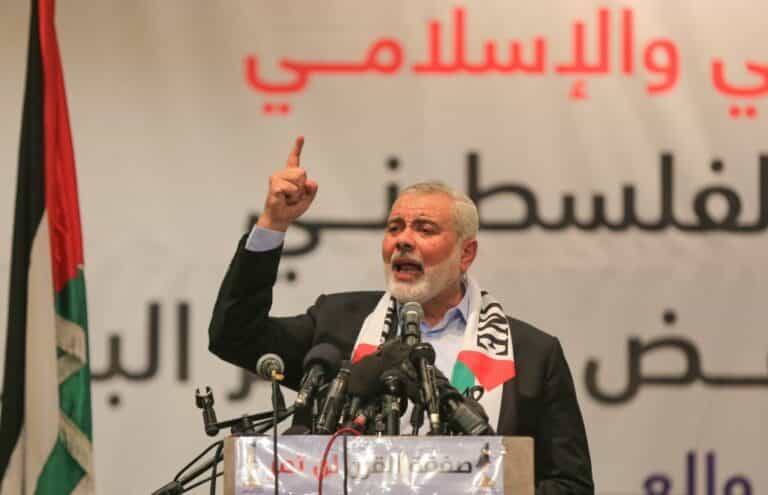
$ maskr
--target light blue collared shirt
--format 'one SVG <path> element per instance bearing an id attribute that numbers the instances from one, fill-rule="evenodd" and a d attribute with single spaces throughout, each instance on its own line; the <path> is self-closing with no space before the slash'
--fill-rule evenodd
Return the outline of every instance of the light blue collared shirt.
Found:
<path id="1" fill-rule="evenodd" d="M 449 309 L 439 323 L 432 328 L 423 320 L 421 324 L 422 341 L 432 344 L 436 354 L 435 365 L 450 381 L 457 356 L 462 347 L 470 303 L 469 292 L 465 290 L 463 297 L 459 304 Z"/>
<path id="2" fill-rule="evenodd" d="M 283 243 L 285 236 L 285 232 L 282 232 L 264 228 L 256 225 L 254 225 L 245 243 L 245 249 L 254 252 L 261 252 L 271 250 L 277 248 Z"/>

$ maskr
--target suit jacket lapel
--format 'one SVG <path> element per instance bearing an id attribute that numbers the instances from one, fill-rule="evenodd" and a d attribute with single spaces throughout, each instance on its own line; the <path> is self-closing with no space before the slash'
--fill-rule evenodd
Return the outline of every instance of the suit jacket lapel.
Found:
<path id="1" fill-rule="evenodd" d="M 516 377 L 503 384 L 502 402 L 500 410 L 498 423 L 496 426 L 496 433 L 503 435 L 513 435 L 517 434 L 518 428 L 517 393 L 517 386 L 518 378 Z"/>

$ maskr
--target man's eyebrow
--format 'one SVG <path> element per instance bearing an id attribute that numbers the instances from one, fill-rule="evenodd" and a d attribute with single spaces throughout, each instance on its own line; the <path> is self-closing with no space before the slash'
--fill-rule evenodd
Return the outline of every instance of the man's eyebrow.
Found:
<path id="1" fill-rule="evenodd" d="M 419 217 L 414 220 L 413 223 L 422 224 L 431 224 L 439 227 L 439 223 L 432 219 L 423 217 Z"/>

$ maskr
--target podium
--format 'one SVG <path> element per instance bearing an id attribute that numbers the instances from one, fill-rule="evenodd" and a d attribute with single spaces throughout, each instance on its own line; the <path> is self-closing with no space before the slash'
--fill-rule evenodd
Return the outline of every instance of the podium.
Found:
<path id="1" fill-rule="evenodd" d="M 278 436 L 276 457 L 272 436 L 229 436 L 224 443 L 224 495 L 274 494 L 276 477 L 279 494 L 317 495 L 319 477 L 323 476 L 323 494 L 361 495 L 386 493 L 392 495 L 433 494 L 467 494 L 534 495 L 533 439 L 528 437 L 410 436 L 341 436 L 334 441 L 327 455 L 325 467 L 321 472 L 322 458 L 331 437 L 324 435 Z"/>

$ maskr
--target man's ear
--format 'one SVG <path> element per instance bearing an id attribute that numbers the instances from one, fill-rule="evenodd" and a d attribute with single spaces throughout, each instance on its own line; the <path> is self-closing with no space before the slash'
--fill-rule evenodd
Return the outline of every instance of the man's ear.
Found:
<path id="1" fill-rule="evenodd" d="M 462 273 L 466 273 L 473 262 L 476 256 L 478 247 L 478 243 L 476 239 L 469 240 L 462 241 L 460 264 L 461 269 Z"/>

